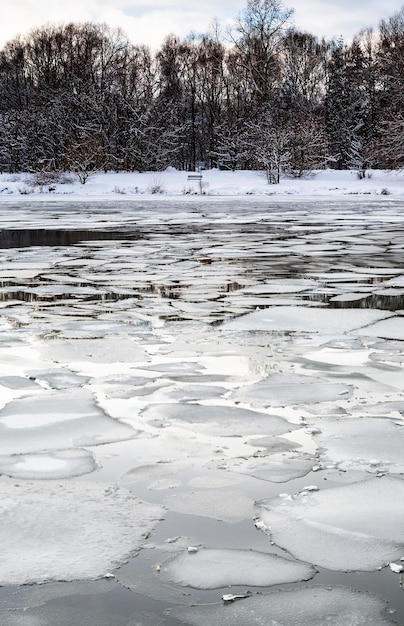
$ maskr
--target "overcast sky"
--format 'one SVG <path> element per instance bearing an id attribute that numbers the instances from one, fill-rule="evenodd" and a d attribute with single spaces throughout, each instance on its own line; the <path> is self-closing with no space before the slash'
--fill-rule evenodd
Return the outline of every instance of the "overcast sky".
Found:
<path id="1" fill-rule="evenodd" d="M 207 31 L 215 18 L 224 26 L 229 25 L 246 5 L 247 0 L 38 0 L 1 0 L 0 13 L 0 47 L 19 34 L 25 34 L 34 28 L 50 23 L 81 22 L 85 21 L 104 22 L 114 27 L 121 27 L 132 43 L 144 43 L 154 48 L 159 46 L 165 36 L 171 32 L 183 38 L 192 31 L 200 33 Z M 328 39 L 342 37 L 347 41 L 364 28 L 371 27 L 376 29 L 380 20 L 389 17 L 401 9 L 404 0 L 320 0 L 293 0 L 289 3 L 285 1 L 283 6 L 295 9 L 294 24 L 298 28 Z"/>

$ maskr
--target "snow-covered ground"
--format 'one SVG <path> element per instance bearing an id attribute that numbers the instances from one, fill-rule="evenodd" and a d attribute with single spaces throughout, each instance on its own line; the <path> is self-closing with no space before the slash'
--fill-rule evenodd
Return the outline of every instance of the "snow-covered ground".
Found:
<path id="1" fill-rule="evenodd" d="M 318 171 L 300 179 L 282 178 L 279 185 L 269 185 L 264 172 L 250 171 L 220 171 L 215 169 L 202 171 L 202 181 L 188 179 L 190 173 L 169 168 L 163 172 L 127 173 L 99 173 L 89 178 L 85 185 L 80 184 L 74 175 L 70 176 L 64 184 L 52 183 L 38 185 L 36 177 L 28 174 L 0 174 L 0 198 L 8 198 L 21 195 L 40 196 L 78 196 L 89 197 L 108 195 L 117 197 L 139 195 L 146 196 L 159 194 L 173 196 L 200 194 L 211 196 L 266 195 L 282 196 L 287 195 L 310 196 L 333 195 L 383 195 L 404 196 L 404 171 L 368 171 L 364 179 L 359 179 L 356 171 L 338 171 L 334 170 Z"/>
<path id="2" fill-rule="evenodd" d="M 172 171 L 159 174 L 163 195 L 150 193 L 153 174 L 99 174 L 84 185 L 57 185 L 55 191 L 18 192 L 22 182 L 3 175 L 0 203 L 0 624 L 16 625 L 101 626 L 257 625 L 271 621 L 282 626 L 403 624 L 404 514 L 404 205 L 402 173 L 377 173 L 362 182 L 349 173 L 324 172 L 311 179 L 270 186 L 255 172 L 203 172 L 206 196 L 181 193 L 188 183 L 186 173 Z"/>

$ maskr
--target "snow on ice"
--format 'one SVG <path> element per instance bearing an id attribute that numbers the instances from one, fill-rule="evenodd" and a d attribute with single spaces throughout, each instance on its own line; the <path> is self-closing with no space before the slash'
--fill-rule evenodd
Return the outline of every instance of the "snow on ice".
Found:
<path id="1" fill-rule="evenodd" d="M 122 488 L 94 483 L 53 482 L 42 483 L 0 484 L 0 543 L 2 547 L 2 563 L 0 578 L 0 585 L 17 585 L 55 580 L 70 580 L 100 577 L 127 559 L 133 552 L 141 547 L 145 534 L 151 531 L 164 514 L 160 506 L 145 503 Z"/>

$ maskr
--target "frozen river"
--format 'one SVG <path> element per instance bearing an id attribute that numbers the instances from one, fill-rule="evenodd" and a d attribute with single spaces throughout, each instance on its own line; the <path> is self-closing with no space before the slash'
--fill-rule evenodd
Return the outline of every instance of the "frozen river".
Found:
<path id="1" fill-rule="evenodd" d="M 20 202 L 0 204 L 0 623 L 5 626 L 150 626 L 187 624 L 197 626 L 309 626 L 323 622 L 335 626 L 404 624 L 404 238 L 404 201 L 355 197 L 348 200 L 189 199 Z"/>

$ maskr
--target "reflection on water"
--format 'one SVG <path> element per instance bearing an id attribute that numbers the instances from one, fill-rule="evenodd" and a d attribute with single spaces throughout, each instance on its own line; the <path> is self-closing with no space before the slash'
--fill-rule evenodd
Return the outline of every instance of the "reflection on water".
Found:
<path id="1" fill-rule="evenodd" d="M 81 229 L 63 226 L 63 219 L 51 220 L 47 228 L 3 228 L 0 232 L 0 247 L 4 250 L 19 250 L 19 265 L 25 258 L 28 264 L 37 262 L 38 248 L 49 247 L 55 250 L 62 248 L 66 258 L 55 256 L 53 266 L 23 281 L 19 279 L 16 263 L 16 280 L 3 280 L 0 290 L 0 302 L 18 301 L 39 304 L 70 300 L 74 303 L 136 301 L 141 305 L 158 307 L 158 300 L 173 301 L 216 303 L 212 323 L 252 310 L 290 301 L 319 303 L 334 308 L 366 308 L 393 311 L 404 309 L 404 294 L 402 289 L 391 289 L 382 294 L 383 284 L 399 274 L 397 260 L 401 261 L 404 242 L 404 228 L 396 223 L 394 233 L 387 228 L 382 215 L 368 222 L 360 217 L 350 228 L 356 230 L 356 237 L 349 236 L 347 223 L 337 217 L 334 226 L 325 224 L 316 215 L 310 216 L 306 207 L 299 211 L 283 206 L 283 219 L 278 210 L 259 211 L 256 220 L 240 217 L 241 205 L 230 208 L 237 213 L 237 219 L 229 220 L 223 211 L 228 205 L 212 206 L 208 217 L 195 211 L 183 222 L 170 215 L 154 217 L 153 211 L 143 211 L 142 219 L 130 220 L 124 226 L 114 227 L 116 216 L 106 229 L 99 218 L 100 208 L 89 204 L 83 219 L 94 221 L 93 228 Z M 255 292 L 254 299 L 242 290 L 252 284 L 264 285 L 273 280 L 290 282 L 286 291 L 279 282 L 279 290 Z M 159 312 L 163 319 L 182 320 L 202 313 L 202 306 L 193 310 Z M 312 289 L 289 288 L 293 281 L 308 277 L 315 282 Z M 65 272 L 65 286 L 54 272 Z M 350 297 L 349 289 L 365 292 Z M 121 204 L 123 216 L 127 207 Z M 84 272 L 86 281 L 79 281 Z"/>
<path id="2" fill-rule="evenodd" d="M 81 242 L 114 240 L 129 239 L 133 240 L 139 238 L 135 230 L 128 233 L 124 232 L 103 230 L 59 229 L 31 228 L 33 229 L 4 229 L 0 230 L 0 249 L 21 248 L 39 246 L 57 247 L 62 246 L 71 246 Z"/>
<path id="3" fill-rule="evenodd" d="M 312 294 L 304 295 L 302 299 L 314 302 L 319 302 L 327 305 L 331 308 L 338 309 L 376 309 L 390 311 L 398 311 L 404 308 L 404 294 L 401 290 L 397 295 L 365 294 L 362 296 L 355 296 L 351 298 L 347 296 L 339 300 L 335 298 L 335 294 L 330 295 L 322 294 Z"/>

